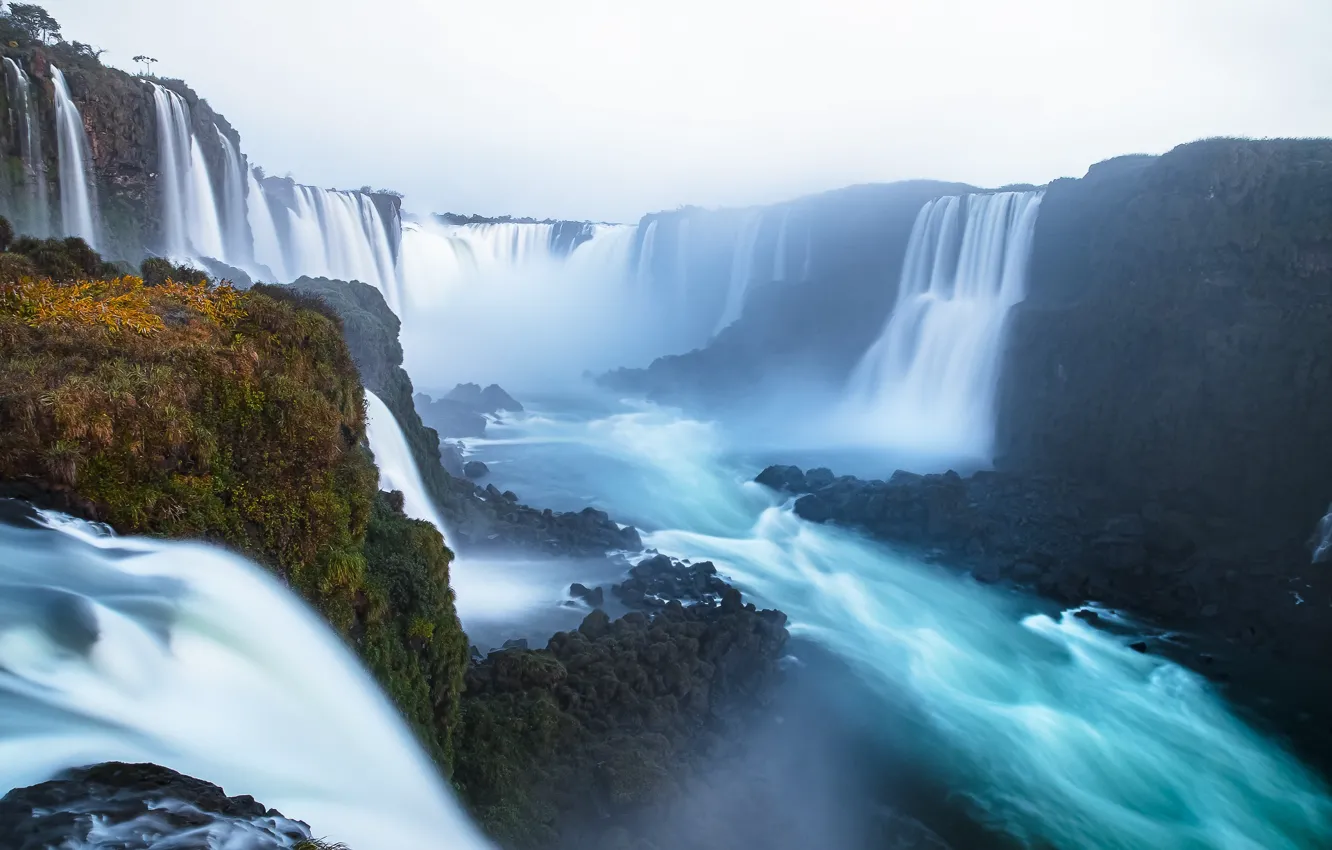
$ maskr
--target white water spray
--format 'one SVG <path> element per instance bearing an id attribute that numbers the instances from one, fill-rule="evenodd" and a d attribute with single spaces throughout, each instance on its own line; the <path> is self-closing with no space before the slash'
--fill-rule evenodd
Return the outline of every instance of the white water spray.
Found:
<path id="1" fill-rule="evenodd" d="M 714 328 L 714 335 L 733 323 L 740 317 L 751 285 L 757 242 L 763 219 L 762 210 L 755 210 L 747 213 L 733 243 L 730 277 L 725 302 L 720 316 Z"/>
<path id="2" fill-rule="evenodd" d="M 1042 192 L 1003 193 L 940 198 L 926 204 L 918 215 L 909 240 L 895 305 L 879 338 L 865 354 L 849 381 L 851 420 L 860 424 L 858 438 L 907 448 L 940 452 L 988 460 L 993 444 L 994 393 L 1008 310 L 1024 298 L 1027 262 Z"/>
<path id="3" fill-rule="evenodd" d="M 373 393 L 367 390 L 365 394 L 367 411 L 366 429 L 367 439 L 380 472 L 380 490 L 399 491 L 404 494 L 403 509 L 407 516 L 432 523 L 447 538 L 445 526 L 426 490 L 402 430 L 389 408 Z"/>
<path id="4" fill-rule="evenodd" d="M 772 279 L 779 282 L 787 279 L 787 259 L 788 227 L 792 209 L 788 206 L 781 216 L 774 255 Z"/>
<path id="5" fill-rule="evenodd" d="M 451 225 L 432 220 L 405 225 L 399 270 L 403 287 L 403 343 L 409 373 L 429 376 L 436 386 L 462 381 L 496 382 L 513 391 L 579 381 L 584 370 L 599 371 L 625 365 L 644 365 L 671 343 L 670 317 L 662 314 L 657 287 L 638 286 L 634 251 L 636 228 L 617 225 L 593 225 L 591 237 L 563 256 L 552 251 L 550 225 L 514 223 Z"/>
<path id="6" fill-rule="evenodd" d="M 227 262 L 243 268 L 251 267 L 253 256 L 253 242 L 247 219 L 245 167 L 238 148 L 220 128 L 214 127 L 224 154 L 223 188 L 221 211 L 222 234 Z"/>
<path id="7" fill-rule="evenodd" d="M 164 254 L 178 260 L 207 258 L 231 262 L 226 250 L 213 186 L 201 148 L 193 131 L 189 106 L 181 95 L 163 86 L 151 83 L 153 90 L 158 132 L 159 180 L 162 202 Z"/>
<path id="8" fill-rule="evenodd" d="M 271 274 L 273 281 L 286 281 L 292 279 L 287 273 L 282 244 L 271 209 L 265 194 L 253 169 L 247 171 L 247 218 L 253 240 L 253 251 L 255 262 L 259 265 L 266 267 Z"/>
<path id="9" fill-rule="evenodd" d="M 58 166 L 61 204 L 62 228 L 65 235 L 81 237 L 93 248 L 98 248 L 95 192 L 91 172 L 91 154 L 80 111 L 70 96 L 64 75 L 56 66 L 50 65 L 55 101 Z"/>
<path id="10" fill-rule="evenodd" d="M 50 519 L 61 531 L 0 526 L 0 742 L 0 792 L 40 782 L 65 768 L 108 761 L 151 762 L 221 785 L 229 794 L 248 794 L 356 850 L 398 850 L 405 847 L 487 848 L 394 708 L 336 635 L 276 580 L 239 556 L 200 544 L 102 537 L 95 528 L 54 514 Z"/>
<path id="11" fill-rule="evenodd" d="M 655 249 L 655 243 L 659 220 L 655 219 L 649 223 L 644 232 L 639 252 L 636 277 L 639 285 L 645 287 L 650 286 L 653 278 L 652 266 Z"/>
<path id="12" fill-rule="evenodd" d="M 16 217 L 16 223 L 22 232 L 44 237 L 49 233 L 50 221 L 48 190 L 46 178 L 46 167 L 42 153 L 40 116 L 36 109 L 36 99 L 30 78 L 12 58 L 4 57 L 10 119 L 23 167 L 24 196 L 21 200 L 24 207 Z"/>
<path id="13" fill-rule="evenodd" d="M 286 209 L 286 232 L 279 236 L 281 263 L 264 262 L 277 274 L 280 267 L 285 273 L 281 279 L 290 280 L 305 276 L 361 281 L 379 289 L 392 309 L 398 313 L 400 289 L 388 227 L 372 198 L 362 192 L 337 191 L 296 184 L 292 186 L 292 205 Z M 264 220 L 265 210 L 259 210 L 252 215 L 252 223 L 256 222 L 256 252 L 267 257 L 270 249 L 259 250 L 259 242 L 268 240 L 268 222 Z M 267 197 L 265 207 L 269 217 L 276 217 L 277 203 Z M 275 226 L 273 233 L 282 234 Z"/>

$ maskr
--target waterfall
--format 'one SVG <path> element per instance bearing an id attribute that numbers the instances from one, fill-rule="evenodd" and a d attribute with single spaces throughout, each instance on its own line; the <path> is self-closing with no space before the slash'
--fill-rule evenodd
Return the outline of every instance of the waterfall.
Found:
<path id="1" fill-rule="evenodd" d="M 1332 562 L 1332 505 L 1329 505 L 1328 511 L 1319 524 L 1312 541 L 1313 545 L 1312 563 L 1319 563 Z"/>
<path id="2" fill-rule="evenodd" d="M 15 223 L 20 231 L 43 237 L 49 234 L 50 220 L 46 168 L 42 154 L 41 123 L 30 78 L 12 58 L 4 57 L 10 124 L 23 166 L 24 193 L 20 200 L 23 208 Z"/>
<path id="3" fill-rule="evenodd" d="M 284 258 L 282 244 L 268 200 L 253 169 L 247 172 L 247 218 L 253 241 L 252 245 L 255 263 L 267 267 L 275 281 L 286 281 L 292 279 L 287 273 Z"/>
<path id="4" fill-rule="evenodd" d="M 223 786 L 230 795 L 247 794 L 358 850 L 437 846 L 474 850 L 487 848 L 404 722 L 340 637 L 273 577 L 236 554 L 204 544 L 107 536 L 101 529 L 57 514 L 45 514 L 46 527 L 0 526 L 0 693 L 5 722 L 0 725 L 0 792 L 44 781 L 62 769 L 104 761 L 153 762 Z"/>
<path id="5" fill-rule="evenodd" d="M 677 218 L 675 264 L 676 288 L 677 299 L 676 308 L 682 314 L 688 308 L 689 298 L 689 275 L 688 271 L 690 222 L 688 218 L 682 215 Z"/>
<path id="6" fill-rule="evenodd" d="M 165 87 L 150 83 L 153 89 L 157 123 L 159 184 L 162 196 L 164 254 L 177 259 L 210 258 L 227 262 L 235 262 L 226 250 L 213 186 L 201 148 L 192 129 L 189 106 L 181 95 Z"/>
<path id="7" fill-rule="evenodd" d="M 801 281 L 809 281 L 811 274 L 812 252 L 812 235 L 813 227 L 812 221 L 806 230 L 806 235 L 804 257 L 801 277 Z"/>
<path id="8" fill-rule="evenodd" d="M 254 255 L 252 239 L 247 219 L 245 169 L 239 150 L 229 137 L 224 134 L 221 129 L 215 126 L 215 130 L 224 154 L 224 166 L 221 214 L 223 243 L 227 260 L 230 264 L 245 267 L 250 266 Z"/>
<path id="9" fill-rule="evenodd" d="M 714 335 L 736 321 L 741 315 L 751 282 L 756 248 L 763 217 L 761 210 L 754 210 L 747 214 L 736 236 L 733 246 L 730 276 L 725 305 L 714 330 Z"/>
<path id="10" fill-rule="evenodd" d="M 659 222 L 657 219 L 653 219 L 648 225 L 644 232 L 639 252 L 636 277 L 640 286 L 647 286 L 651 284 L 653 276 L 652 267 L 655 245 L 655 240 Z"/>
<path id="11" fill-rule="evenodd" d="M 850 382 L 851 402 L 865 414 L 877 438 L 908 446 L 988 459 L 993 441 L 993 401 L 1003 332 L 1009 309 L 1024 297 L 1026 267 L 1042 192 L 1007 192 L 935 199 L 919 212 L 909 239 L 895 305 L 882 332 L 855 369 Z"/>
<path id="12" fill-rule="evenodd" d="M 787 274 L 787 241 L 788 227 L 791 210 L 789 206 L 783 213 L 780 222 L 774 255 L 772 280 L 777 281 L 785 281 Z"/>
<path id="13" fill-rule="evenodd" d="M 402 286 L 402 338 L 408 371 L 441 386 L 467 380 L 501 384 L 512 391 L 581 381 L 581 373 L 646 363 L 676 342 L 670 308 L 660 303 L 671 294 L 638 285 L 637 229 L 629 225 L 592 225 L 590 236 L 565 256 L 551 250 L 550 224 L 504 222 L 456 225 L 433 219 L 405 224 L 398 271 Z"/>
<path id="14" fill-rule="evenodd" d="M 286 239 L 280 238 L 282 263 L 270 264 L 276 274 L 281 267 L 287 280 L 305 276 L 361 281 L 378 288 L 395 312 L 399 307 L 399 287 L 392 244 L 382 215 L 370 196 L 362 192 L 339 191 L 292 184 L 292 205 L 287 208 Z M 256 242 L 268 238 L 264 211 L 257 214 L 263 234 L 256 233 Z M 272 202 L 270 198 L 265 205 L 271 217 Z"/>
<path id="15" fill-rule="evenodd" d="M 425 488 L 405 437 L 391 411 L 373 392 L 365 390 L 367 415 L 366 426 L 367 439 L 380 472 L 380 489 L 386 491 L 400 491 L 404 494 L 403 509 L 407 516 L 432 523 L 443 534 L 447 536 L 444 524 Z"/>
<path id="16" fill-rule="evenodd" d="M 95 193 L 91 172 L 91 154 L 81 115 L 70 95 L 63 73 L 54 65 L 50 65 L 55 101 L 58 163 L 61 205 L 62 229 L 66 235 L 81 237 L 92 247 L 98 248 Z"/>

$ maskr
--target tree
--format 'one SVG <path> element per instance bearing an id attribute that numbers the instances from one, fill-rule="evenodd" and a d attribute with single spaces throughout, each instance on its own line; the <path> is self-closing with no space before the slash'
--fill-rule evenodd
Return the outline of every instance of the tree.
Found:
<path id="1" fill-rule="evenodd" d="M 11 3 L 8 12 L 10 23 L 32 40 L 47 43 L 60 40 L 61 36 L 60 25 L 45 9 L 34 4 L 20 3 Z"/>
<path id="2" fill-rule="evenodd" d="M 97 48 L 83 42 L 75 41 L 70 44 L 75 53 L 81 56 L 92 60 L 96 62 L 100 62 L 100 56 L 107 51 L 101 48 Z"/>
<path id="3" fill-rule="evenodd" d="M 151 65 L 156 64 L 159 60 L 145 55 L 137 55 L 131 60 L 144 66 L 143 75 L 146 76 L 151 76 Z"/>

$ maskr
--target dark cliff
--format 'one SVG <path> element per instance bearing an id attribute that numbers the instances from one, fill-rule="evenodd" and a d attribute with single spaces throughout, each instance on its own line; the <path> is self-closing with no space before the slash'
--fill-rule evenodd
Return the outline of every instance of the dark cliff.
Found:
<path id="1" fill-rule="evenodd" d="M 1203 510 L 1249 521 L 1277 534 L 1307 534 L 1332 495 L 1332 249 L 1332 140 L 1211 140 L 1181 146 L 1160 157 L 1124 157 L 1094 166 L 1082 180 L 1057 180 L 1048 189 L 1035 235 L 1027 300 L 1015 309 L 1001 384 L 998 418 L 998 459 L 1003 466 L 1096 480 L 1138 494 L 1182 498 Z"/>

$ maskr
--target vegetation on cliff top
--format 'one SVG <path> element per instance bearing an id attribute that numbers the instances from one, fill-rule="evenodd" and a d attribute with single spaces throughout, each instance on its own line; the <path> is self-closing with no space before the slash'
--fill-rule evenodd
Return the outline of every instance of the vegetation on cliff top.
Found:
<path id="1" fill-rule="evenodd" d="M 466 646 L 447 581 L 451 553 L 434 527 L 401 515 L 401 501 L 377 492 L 378 474 L 365 447 L 364 393 L 335 315 L 318 300 L 274 286 L 244 292 L 225 286 L 167 281 L 151 287 L 137 277 L 53 279 L 23 276 L 0 285 L 0 492 L 32 498 L 108 522 L 120 532 L 212 540 L 238 549 L 276 572 L 349 638 L 441 765 L 448 770 Z"/>

